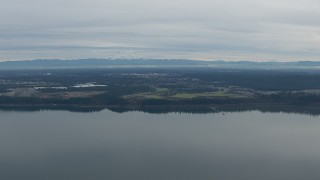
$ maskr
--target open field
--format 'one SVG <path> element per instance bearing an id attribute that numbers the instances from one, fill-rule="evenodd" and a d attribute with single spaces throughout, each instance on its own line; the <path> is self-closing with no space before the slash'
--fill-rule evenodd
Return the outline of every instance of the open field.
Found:
<path id="1" fill-rule="evenodd" d="M 174 97 L 172 98 L 185 99 L 200 98 L 211 98 L 220 97 L 231 98 L 235 98 L 246 97 L 246 96 L 239 94 L 232 93 L 223 91 L 219 91 L 215 92 L 211 92 L 195 93 L 178 93 L 171 97 Z"/>
<path id="2" fill-rule="evenodd" d="M 164 88 L 163 87 L 161 91 L 157 89 L 157 91 L 153 92 L 141 93 L 133 94 L 125 96 L 124 97 L 124 98 L 131 99 L 137 98 L 138 99 L 184 99 L 203 98 L 242 98 L 249 97 L 244 94 L 239 94 L 229 92 L 221 91 L 212 92 L 192 93 L 176 93 L 172 92 L 168 89 Z"/>
<path id="3" fill-rule="evenodd" d="M 26 97 L 41 98 L 52 99 L 56 98 L 61 99 L 82 98 L 88 98 L 103 94 L 106 92 L 104 91 L 73 91 L 61 92 L 57 92 L 47 93 L 36 90 L 32 88 L 24 88 L 20 89 L 11 89 L 10 92 L 2 93 L 0 93 L 0 97 Z"/>
<path id="4" fill-rule="evenodd" d="M 132 94 L 124 96 L 123 97 L 123 98 L 128 99 L 136 98 L 141 99 L 160 99 L 169 98 L 169 96 L 168 96 L 170 92 L 171 91 L 167 88 L 156 88 L 155 91 L 151 92 L 141 93 Z"/>

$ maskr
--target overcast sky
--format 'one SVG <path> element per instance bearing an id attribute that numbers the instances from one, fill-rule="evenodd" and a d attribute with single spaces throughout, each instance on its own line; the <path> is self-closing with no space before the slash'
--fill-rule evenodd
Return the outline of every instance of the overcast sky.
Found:
<path id="1" fill-rule="evenodd" d="M 238 60 L 275 61 L 320 60 L 320 0 L 315 0 L 0 0 L 0 60 L 17 60 L 46 58 L 54 58 L 71 59 L 92 57 L 97 58 L 175 58 L 213 60 Z"/>

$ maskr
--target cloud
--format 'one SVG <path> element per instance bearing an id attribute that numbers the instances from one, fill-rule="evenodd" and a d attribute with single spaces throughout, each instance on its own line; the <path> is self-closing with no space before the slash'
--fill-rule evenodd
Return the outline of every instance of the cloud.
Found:
<path id="1" fill-rule="evenodd" d="M 296 60 L 319 60 L 320 50 L 320 25 L 317 21 L 320 17 L 320 3 L 316 0 L 299 0 L 295 1 L 283 0 L 271 0 L 267 1 L 257 0 L 166 0 L 159 1 L 151 0 L 30 0 L 0 0 L 0 60 L 32 59 L 39 58 L 57 58 L 68 59 L 94 57 L 103 58 L 180 58 L 213 60 L 217 59 L 234 60 L 281 60 L 285 61 Z"/>

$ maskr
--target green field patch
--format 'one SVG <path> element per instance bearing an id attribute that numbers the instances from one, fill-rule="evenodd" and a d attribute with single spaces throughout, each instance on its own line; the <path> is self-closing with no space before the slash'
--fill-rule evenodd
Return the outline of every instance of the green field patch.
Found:
<path id="1" fill-rule="evenodd" d="M 233 98 L 239 96 L 239 95 L 223 91 L 218 91 L 216 92 L 211 92 L 195 93 L 178 93 L 173 96 L 172 97 L 172 98 L 183 99 L 189 99 L 203 97 L 224 97 Z"/>
<path id="2" fill-rule="evenodd" d="M 144 99 L 162 99 L 163 97 L 163 96 L 155 94 L 149 93 L 136 93 L 138 94 L 134 94 L 123 96 L 123 98 L 129 99 L 133 98 Z"/>
<path id="3" fill-rule="evenodd" d="M 170 90 L 167 88 L 156 88 L 156 93 L 167 92 Z"/>
<path id="4" fill-rule="evenodd" d="M 209 92 L 195 93 L 183 93 L 170 94 L 170 90 L 166 88 L 157 88 L 154 92 L 150 92 L 133 94 L 129 95 L 123 96 L 124 98 L 147 99 L 184 99 L 203 98 L 213 98 L 217 97 L 234 98 L 245 97 L 242 95 L 224 91 Z"/>
<path id="5" fill-rule="evenodd" d="M 147 99 L 162 99 L 168 96 L 166 95 L 169 93 L 169 89 L 167 88 L 155 88 L 157 89 L 153 92 L 139 93 L 123 96 L 125 98 L 130 98 Z"/>

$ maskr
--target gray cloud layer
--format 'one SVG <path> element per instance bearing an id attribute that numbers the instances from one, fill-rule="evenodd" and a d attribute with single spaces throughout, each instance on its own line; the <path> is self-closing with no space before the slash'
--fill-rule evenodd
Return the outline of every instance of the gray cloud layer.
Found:
<path id="1" fill-rule="evenodd" d="M 6 0 L 0 0 L 0 60 L 30 59 L 39 58 L 61 58 L 65 59 L 94 57 L 105 58 L 169 58 L 242 60 L 320 60 L 320 0 L 270 0 L 266 1 L 258 0 L 166 0 L 159 1 L 151 0 Z"/>

